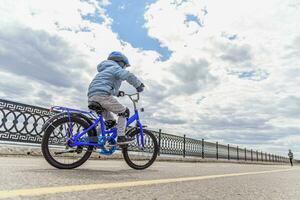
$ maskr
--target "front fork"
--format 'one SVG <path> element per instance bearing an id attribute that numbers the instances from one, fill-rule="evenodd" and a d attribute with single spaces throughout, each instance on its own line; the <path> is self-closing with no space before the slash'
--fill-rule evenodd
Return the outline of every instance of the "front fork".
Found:
<path id="1" fill-rule="evenodd" d="M 145 144 L 144 137 L 144 133 L 142 124 L 138 121 L 137 120 L 136 126 L 139 127 L 140 133 L 138 137 L 137 138 L 137 143 L 140 148 L 144 148 L 144 142 Z"/>

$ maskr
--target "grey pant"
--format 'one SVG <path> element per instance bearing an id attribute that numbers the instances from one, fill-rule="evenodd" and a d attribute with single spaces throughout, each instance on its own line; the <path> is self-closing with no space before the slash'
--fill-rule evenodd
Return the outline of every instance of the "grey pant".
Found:
<path id="1" fill-rule="evenodd" d="M 111 112 L 118 114 L 125 112 L 126 108 L 126 107 L 121 104 L 117 101 L 117 99 L 110 95 L 111 96 L 101 96 L 95 95 L 91 97 L 90 96 L 89 101 L 95 101 L 99 103 L 105 110 L 102 114 L 105 120 L 114 120 L 114 118 Z M 124 136 L 125 134 L 126 122 L 126 118 L 123 116 L 118 116 L 117 127 L 119 136 Z"/>

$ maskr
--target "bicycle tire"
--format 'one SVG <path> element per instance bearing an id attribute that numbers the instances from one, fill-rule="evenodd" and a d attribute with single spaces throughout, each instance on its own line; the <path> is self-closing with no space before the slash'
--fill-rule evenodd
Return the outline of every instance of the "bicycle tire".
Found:
<path id="1" fill-rule="evenodd" d="M 126 146 L 122 148 L 122 152 L 125 162 L 132 168 L 137 170 L 141 170 L 145 169 L 149 167 L 153 164 L 157 157 L 159 149 L 157 140 L 153 133 L 147 130 L 143 130 L 144 134 L 144 136 L 148 136 L 147 135 L 151 138 L 153 145 L 153 154 L 150 160 L 146 164 L 142 165 L 138 165 L 133 162 L 128 154 L 128 151 L 131 151 L 127 148 L 130 146 L 126 145 Z M 139 129 L 135 129 L 137 130 L 131 131 L 130 135 L 133 136 L 141 134 Z"/>

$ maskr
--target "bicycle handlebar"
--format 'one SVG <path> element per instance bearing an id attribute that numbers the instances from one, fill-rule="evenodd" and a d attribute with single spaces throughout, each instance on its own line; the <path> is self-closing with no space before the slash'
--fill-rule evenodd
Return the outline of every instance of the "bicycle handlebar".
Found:
<path id="1" fill-rule="evenodd" d="M 134 110 L 136 110 L 136 102 L 137 104 L 140 98 L 140 96 L 138 92 L 137 93 L 129 94 L 124 93 L 124 96 L 128 96 L 132 102 L 134 107 Z M 135 99 L 132 97 L 134 96 L 137 95 L 137 98 Z"/>
<path id="2" fill-rule="evenodd" d="M 139 101 L 140 97 L 139 93 L 137 92 L 138 93 L 128 94 L 125 93 L 124 96 L 128 96 L 131 100 L 136 102 Z M 132 96 L 134 96 L 137 95 L 137 99 L 133 99 Z"/>

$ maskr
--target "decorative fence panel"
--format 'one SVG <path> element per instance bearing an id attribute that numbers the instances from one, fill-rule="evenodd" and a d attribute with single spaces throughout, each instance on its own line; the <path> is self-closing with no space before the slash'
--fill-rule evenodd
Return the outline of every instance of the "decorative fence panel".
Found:
<path id="1" fill-rule="evenodd" d="M 185 151 L 186 156 L 194 156 L 201 157 L 202 155 L 202 141 L 200 140 L 198 140 L 190 138 L 186 138 L 186 142 L 185 145 L 186 145 L 185 149 L 186 153 Z"/>
<path id="2" fill-rule="evenodd" d="M 218 144 L 218 159 L 228 159 L 228 145 L 226 145 Z"/>
<path id="3" fill-rule="evenodd" d="M 208 158 L 251 161 L 274 162 L 289 162 L 289 159 L 286 157 L 260 152 L 256 150 L 251 150 L 234 146 L 204 141 L 204 139 L 200 140 L 180 136 L 164 133 L 157 131 L 149 130 L 157 137 L 160 149 L 160 154 L 179 155 L 184 156 L 191 156 L 203 158 Z M 49 109 L 44 108 L 0 99 L 0 141 L 4 141 L 28 143 L 40 143 L 43 135 L 42 126 L 51 116 L 53 114 L 49 112 Z"/>
<path id="4" fill-rule="evenodd" d="M 216 143 L 209 142 L 205 142 L 204 147 L 204 152 L 205 156 L 203 157 L 208 158 L 216 158 L 216 152 L 217 154 L 216 149 Z"/>
<path id="5" fill-rule="evenodd" d="M 48 118 L 49 120 L 50 114 L 49 109 L 18 103 L 13 102 L 4 100 L 0 100 L 0 140 L 19 142 L 40 143 L 42 138 L 42 127 Z"/>
<path id="6" fill-rule="evenodd" d="M 183 137 L 178 136 L 164 133 L 162 134 L 161 135 L 161 140 L 160 149 L 160 153 L 165 154 L 178 155 L 182 155 L 183 153 Z"/>

